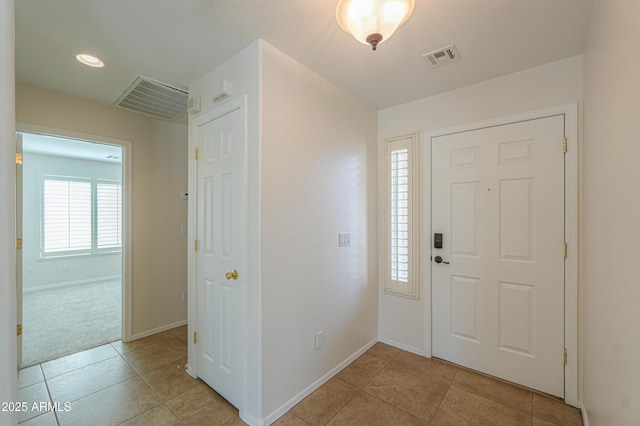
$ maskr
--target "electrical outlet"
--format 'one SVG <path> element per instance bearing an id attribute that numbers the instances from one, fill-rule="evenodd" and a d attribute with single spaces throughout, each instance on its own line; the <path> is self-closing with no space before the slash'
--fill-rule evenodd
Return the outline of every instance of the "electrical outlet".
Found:
<path id="1" fill-rule="evenodd" d="M 316 350 L 321 348 L 323 346 L 324 342 L 324 330 L 321 330 L 316 333 L 315 350 L 316 348 Z"/>

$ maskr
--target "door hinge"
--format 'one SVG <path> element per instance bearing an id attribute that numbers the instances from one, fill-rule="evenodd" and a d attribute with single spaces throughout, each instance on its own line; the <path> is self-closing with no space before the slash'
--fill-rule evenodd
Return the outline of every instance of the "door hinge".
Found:
<path id="1" fill-rule="evenodd" d="M 567 137 L 564 137 L 563 142 L 563 152 L 566 153 L 567 153 Z"/>
<path id="2" fill-rule="evenodd" d="M 17 250 L 22 250 L 23 246 L 23 240 L 21 239 L 17 239 L 16 242 L 16 246 Z"/>
<path id="3" fill-rule="evenodd" d="M 199 160 L 199 149 L 197 148 L 195 148 L 195 160 Z"/>
<path id="4" fill-rule="evenodd" d="M 17 327 L 17 336 L 21 336 L 22 334 L 22 324 L 18 324 Z"/>
<path id="5" fill-rule="evenodd" d="M 21 153 L 16 153 L 16 165 L 22 165 L 23 163 L 23 154 Z"/>
<path id="6" fill-rule="evenodd" d="M 199 249 L 199 240 L 195 239 L 197 240 L 194 240 L 194 250 L 197 252 Z"/>
<path id="7" fill-rule="evenodd" d="M 568 247 L 567 249 L 567 244 L 565 241 L 563 244 L 563 258 L 566 259 L 567 257 Z"/>
<path id="8" fill-rule="evenodd" d="M 197 344 L 198 338 L 198 334 L 196 330 L 194 333 L 194 344 Z"/>
<path id="9" fill-rule="evenodd" d="M 566 365 L 567 363 L 567 351 L 566 347 L 563 351 L 563 364 Z"/>

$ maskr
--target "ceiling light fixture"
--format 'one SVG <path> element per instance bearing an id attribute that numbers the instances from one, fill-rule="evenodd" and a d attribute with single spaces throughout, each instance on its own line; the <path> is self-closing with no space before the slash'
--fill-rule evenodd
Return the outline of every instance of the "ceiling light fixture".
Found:
<path id="1" fill-rule="evenodd" d="M 336 14 L 337 20 L 342 29 L 351 34 L 361 43 L 371 45 L 374 52 L 379 44 L 387 40 L 412 14 L 416 0 L 340 0 L 337 7 Z"/>
<path id="2" fill-rule="evenodd" d="M 92 55 L 88 54 L 78 54 L 75 56 L 78 61 L 85 65 L 96 68 L 102 68 L 106 65 L 103 61 L 96 57 Z"/>

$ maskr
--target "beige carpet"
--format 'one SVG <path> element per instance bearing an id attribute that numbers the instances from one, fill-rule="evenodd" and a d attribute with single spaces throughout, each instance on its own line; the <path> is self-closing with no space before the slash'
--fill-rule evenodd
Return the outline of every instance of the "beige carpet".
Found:
<path id="1" fill-rule="evenodd" d="M 117 340 L 121 339 L 122 307 L 121 280 L 107 281 L 52 289 L 31 291 L 23 293 L 23 358 L 22 367 L 41 362 Z"/>

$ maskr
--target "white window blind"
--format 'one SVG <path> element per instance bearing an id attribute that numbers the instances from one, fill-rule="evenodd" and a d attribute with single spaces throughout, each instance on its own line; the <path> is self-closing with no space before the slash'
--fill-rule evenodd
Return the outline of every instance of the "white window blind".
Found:
<path id="1" fill-rule="evenodd" d="M 111 183 L 99 180 L 96 184 L 97 212 L 97 249 L 108 249 L 121 247 L 122 241 L 122 192 L 120 183 Z"/>
<path id="2" fill-rule="evenodd" d="M 120 250 L 122 243 L 122 187 L 120 182 L 95 178 L 71 177 L 44 175 L 42 179 L 42 199 L 41 220 L 42 226 L 41 249 L 41 257 L 55 257 L 71 255 L 99 253 Z"/>
<path id="3" fill-rule="evenodd" d="M 390 185 L 391 207 L 390 211 L 391 225 L 391 234 L 390 238 L 391 252 L 391 279 L 403 282 L 408 282 L 409 274 L 409 237 L 408 220 L 409 216 L 408 209 L 409 198 L 408 153 L 408 149 L 391 150 L 391 168 Z"/>
<path id="4" fill-rule="evenodd" d="M 66 251 L 77 251 L 90 250 L 92 246 L 92 186 L 90 180 L 65 180 L 47 177 L 44 181 L 43 214 L 43 243 L 44 253 L 56 253 Z"/>
<path id="5" fill-rule="evenodd" d="M 415 226 L 417 222 L 415 208 L 417 204 L 415 200 L 415 174 L 414 169 L 415 135 L 385 140 L 386 154 L 385 189 L 386 193 L 385 210 L 385 233 L 384 237 L 385 253 L 385 273 L 384 286 L 385 292 L 414 298 L 418 298 L 417 272 L 415 243 L 417 227 Z"/>

